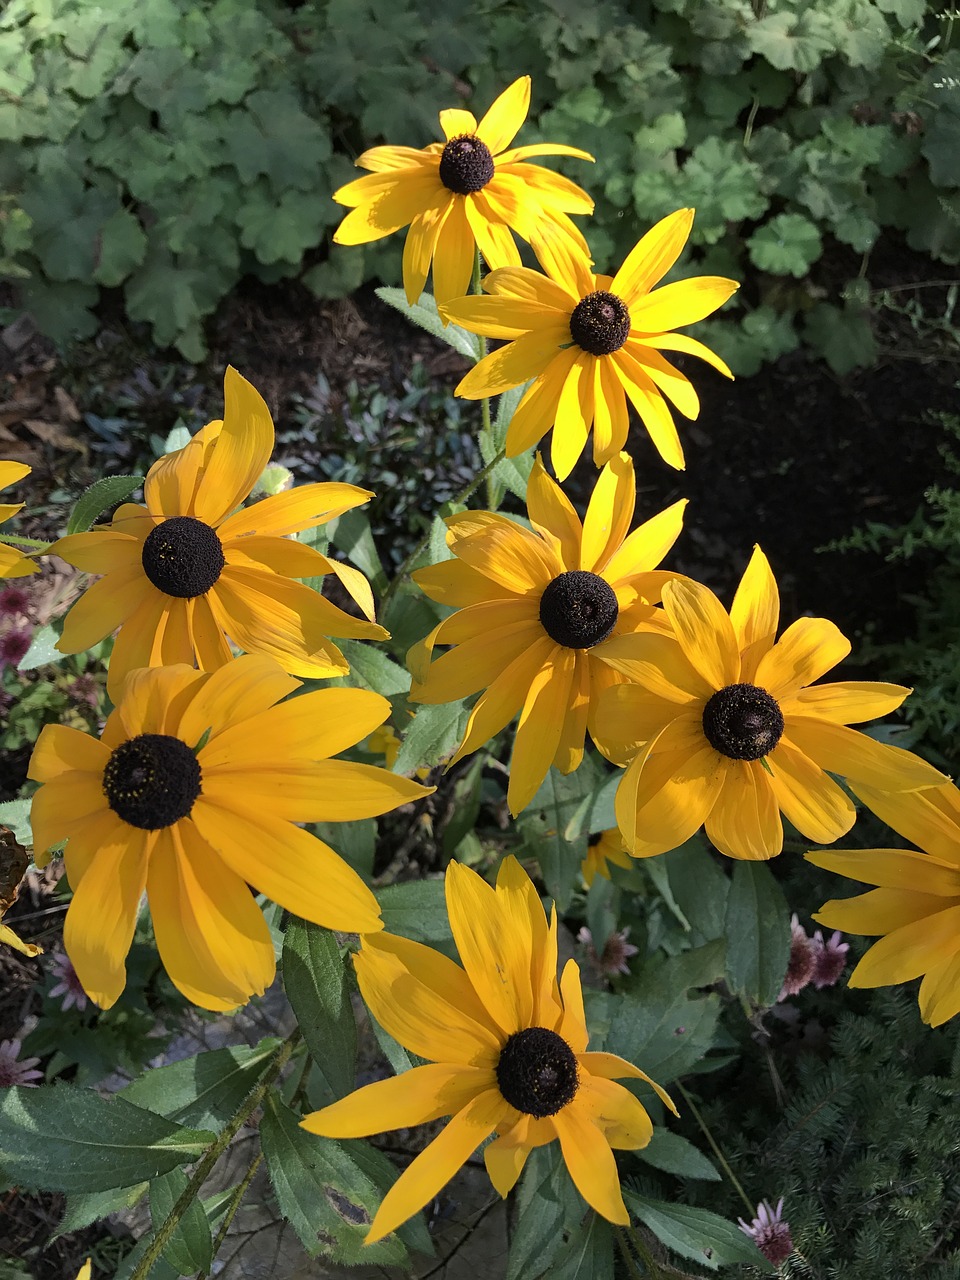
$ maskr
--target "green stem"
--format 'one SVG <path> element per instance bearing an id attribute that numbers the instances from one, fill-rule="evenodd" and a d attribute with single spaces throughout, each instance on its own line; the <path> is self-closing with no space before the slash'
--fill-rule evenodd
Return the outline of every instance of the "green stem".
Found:
<path id="1" fill-rule="evenodd" d="M 0 536 L 3 542 L 14 545 L 38 550 L 45 553 L 53 544 L 50 542 L 14 535 L 5 531 Z"/>
<path id="2" fill-rule="evenodd" d="M 751 1217 L 755 1215 L 756 1207 L 748 1198 L 741 1184 L 717 1143 L 689 1093 L 682 1084 L 678 1081 L 676 1086 L 697 1122 L 731 1183 L 739 1194 Z"/>
<path id="3" fill-rule="evenodd" d="M 481 410 L 482 420 L 481 437 L 492 442 L 492 429 L 490 405 L 490 397 L 482 397 L 481 402 Z M 482 295 L 481 262 L 479 248 L 475 248 L 474 262 L 472 282 L 472 292 L 476 295 Z M 488 475 L 487 480 L 487 502 L 488 508 L 492 509 L 496 506 L 492 477 Z M 483 360 L 488 352 L 486 337 L 482 335 L 478 335 L 479 350 L 479 360 Z"/>
<path id="4" fill-rule="evenodd" d="M 429 529 L 401 566 L 396 575 L 388 585 L 381 599 L 380 612 L 382 617 L 387 604 L 404 578 L 409 574 L 411 567 L 428 546 L 431 537 Z M 455 505 L 463 504 L 480 486 L 505 457 L 505 450 L 501 449 L 450 501 Z"/>
<path id="5" fill-rule="evenodd" d="M 635 1277 L 639 1280 L 643 1279 L 629 1246 L 627 1232 L 621 1226 L 615 1226 L 615 1233 L 617 1244 L 631 1276 Z M 641 1248 L 636 1232 L 630 1232 L 639 1253 Z M 655 1280 L 659 1273 L 658 1271 L 649 1272 L 651 1280 Z"/>
<path id="6" fill-rule="evenodd" d="M 222 1221 L 212 1245 L 211 1259 L 215 1260 L 225 1240 L 231 1224 L 248 1189 L 263 1159 L 263 1153 L 261 1149 L 255 1156 L 242 1180 L 234 1190 Z M 207 1280 L 209 1273 L 205 1270 L 198 1273 L 197 1280 Z"/>
<path id="7" fill-rule="evenodd" d="M 197 1165 L 187 1185 L 167 1216 L 156 1231 L 150 1244 L 129 1280 L 145 1280 L 168 1243 L 183 1216 L 195 1198 L 220 1157 L 227 1149 L 238 1131 L 261 1102 L 267 1091 L 282 1071 L 301 1035 L 297 1028 L 281 1045 L 260 1080 L 252 1089 L 235 1114 L 208 1149 Z"/>

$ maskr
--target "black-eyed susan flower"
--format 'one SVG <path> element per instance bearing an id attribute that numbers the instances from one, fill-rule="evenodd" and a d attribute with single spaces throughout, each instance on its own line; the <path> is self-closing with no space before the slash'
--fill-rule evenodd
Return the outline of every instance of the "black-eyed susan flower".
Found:
<path id="1" fill-rule="evenodd" d="M 275 974 L 273 944 L 265 921 L 248 885 L 306 920 L 347 932 L 374 931 L 382 927 L 376 898 L 362 880 L 331 848 L 295 823 L 348 821 L 377 815 L 429 793 L 417 784 L 375 767 L 331 759 L 386 720 L 390 704 L 378 694 L 353 688 L 330 688 L 288 698 L 301 684 L 265 655 L 246 655 L 209 674 L 181 664 L 132 672 L 99 740 L 66 726 L 45 726 L 32 755 L 28 776 L 43 784 L 33 797 L 31 819 L 37 857 L 66 839 L 65 864 L 73 894 L 64 927 L 64 945 L 87 994 L 105 1009 L 114 1003 L 125 985 L 125 959 L 131 944 L 141 896 L 146 890 L 160 956 L 173 982 L 188 999 L 209 1009 L 231 1009 L 264 990 Z"/>
<path id="2" fill-rule="evenodd" d="M 583 450 L 592 426 L 594 463 L 599 467 L 626 446 L 629 422 L 628 402 L 633 404 L 663 459 L 678 470 L 684 467 L 683 452 L 667 399 L 687 418 L 696 419 L 700 402 L 691 382 L 660 354 L 665 350 L 697 355 L 731 378 L 727 365 L 703 344 L 674 330 L 695 323 L 718 309 L 739 286 L 733 281 L 717 277 L 696 277 L 653 289 L 677 260 L 688 237 L 695 211 L 683 208 L 655 225 L 634 247 L 615 276 L 593 274 L 588 253 L 545 232 L 534 245 L 548 275 L 518 266 L 493 271 L 482 284 L 489 297 L 466 297 L 441 307 L 444 318 L 482 335 L 509 341 L 477 363 L 456 388 L 456 395 L 474 399 L 495 395 L 533 379 L 508 425 L 506 455 L 515 456 L 534 446 L 552 426 L 551 460 L 559 480 L 569 474 Z"/>
<path id="3" fill-rule="evenodd" d="M 445 703 L 485 690 L 474 706 L 453 763 L 494 737 L 520 712 L 508 787 L 508 804 L 514 815 L 528 804 L 553 763 L 564 774 L 579 767 L 599 692 L 621 678 L 598 658 L 606 638 L 664 624 L 656 604 L 669 573 L 655 569 L 680 532 L 685 501 L 678 502 L 629 533 L 636 501 L 633 464 L 626 454 L 614 456 L 597 481 L 583 524 L 568 499 L 536 459 L 527 487 L 527 507 L 532 531 L 497 513 L 469 512 L 447 518 L 447 542 L 455 558 L 418 571 L 412 576 L 427 596 L 458 609 L 407 656 L 416 682 L 410 695 L 416 702 Z M 428 666 L 436 642 L 456 646 Z"/>
<path id="4" fill-rule="evenodd" d="M 233 368 L 226 369 L 224 419 L 208 424 L 183 448 L 160 459 L 149 471 L 144 486 L 145 505 L 123 503 L 108 527 L 61 538 L 50 550 L 79 569 L 102 576 L 68 612 L 57 648 L 66 653 L 81 652 L 119 628 L 109 667 L 108 690 L 115 701 L 126 674 L 137 667 L 195 662 L 203 670 L 215 670 L 232 659 L 230 640 L 241 650 L 268 654 L 294 675 L 317 678 L 345 675 L 350 668 L 330 636 L 379 639 L 389 634 L 373 622 L 373 598 L 361 572 L 289 538 L 367 501 L 373 494 L 349 484 L 320 482 L 290 489 L 243 508 L 274 450 L 274 429 L 268 408 L 254 388 Z M 297 579 L 335 573 L 370 621 L 352 617 Z"/>
<path id="5" fill-rule="evenodd" d="M 613 827 L 590 837 L 586 856 L 581 864 L 581 874 L 586 885 L 589 889 L 597 875 L 604 879 L 610 880 L 609 866 L 613 865 L 626 869 L 632 865 L 629 855 L 626 850 L 619 828 Z"/>
<path id="6" fill-rule="evenodd" d="M 911 691 L 903 686 L 876 682 L 813 683 L 850 653 L 850 644 L 833 623 L 821 618 L 799 618 L 775 641 L 779 618 L 779 595 L 768 561 L 757 547 L 743 577 L 729 616 L 710 589 L 686 579 L 666 583 L 662 606 L 675 634 L 616 637 L 598 655 L 635 683 L 622 684 L 601 697 L 594 733 L 607 755 L 619 762 L 631 761 L 618 787 L 615 810 L 627 847 L 636 856 L 657 855 L 679 846 L 702 826 L 719 851 L 736 858 L 762 860 L 782 850 L 781 811 L 804 836 L 819 843 L 832 843 L 854 825 L 855 806 L 829 774 L 893 791 L 910 791 L 944 784 L 945 776 L 911 752 L 881 743 L 849 726 L 894 711 Z"/>
<path id="7" fill-rule="evenodd" d="M 385 1197 L 371 1225 L 367 1243 L 383 1238 L 430 1201 L 483 1141 L 496 1134 L 483 1152 L 487 1171 L 497 1192 L 505 1197 L 518 1180 L 531 1149 L 558 1140 L 569 1173 L 586 1202 L 610 1221 L 627 1224 L 613 1150 L 643 1148 L 652 1136 L 653 1126 L 643 1105 L 617 1078 L 645 1080 L 671 1110 L 676 1111 L 667 1094 L 638 1068 L 613 1054 L 589 1051 L 578 965 L 569 959 L 557 984 L 557 917 L 554 909 L 549 924 L 535 887 L 515 859 L 507 857 L 501 865 L 495 890 L 468 868 L 451 862 L 445 880 L 448 915 L 462 966 L 423 945 L 384 933 L 366 939 L 354 962 L 361 991 L 376 1020 L 405 1047 L 429 1062 L 398 1077 L 376 1082 L 305 1118 L 301 1125 L 312 1133 L 335 1138 L 359 1137 L 452 1116 L 442 1133 L 416 1157 Z"/>
<path id="8" fill-rule="evenodd" d="M 0 579 L 21 577 L 29 575 L 37 571 L 37 565 L 17 548 L 0 542 Z M 0 462 L 0 491 L 24 478 L 32 469 L 26 464 L 5 460 Z M 23 503 L 0 504 L 0 523 L 4 522 L 19 512 L 23 507 Z"/>
<path id="9" fill-rule="evenodd" d="M 899 984 L 921 977 L 919 1000 L 921 1018 L 936 1027 L 960 1013 L 960 792 L 952 785 L 906 794 L 891 794 L 858 784 L 854 793 L 883 821 L 918 848 L 914 850 L 892 849 L 815 852 L 806 855 L 813 864 L 875 887 L 853 898 L 829 900 L 813 918 L 828 927 L 862 935 L 881 935 L 851 972 L 849 986 L 866 988 Z"/>
<path id="10" fill-rule="evenodd" d="M 526 118 L 530 102 L 531 77 L 523 75 L 497 98 L 479 124 L 469 110 L 451 109 L 440 112 L 440 124 L 446 141 L 418 149 L 396 146 L 377 146 L 363 153 L 355 164 L 372 172 L 338 189 L 332 199 L 351 208 L 333 237 L 338 244 L 356 245 L 380 239 L 410 224 L 403 253 L 403 280 L 408 301 L 413 304 L 423 291 L 432 261 L 434 293 L 439 303 L 461 296 L 469 290 L 476 245 L 490 268 L 521 265 L 514 234 L 529 241 L 546 223 L 562 238 L 587 251 L 582 235 L 567 214 L 593 212 L 593 200 L 569 179 L 527 161 L 535 156 L 564 155 L 592 161 L 592 155 L 561 143 L 510 146 Z"/>

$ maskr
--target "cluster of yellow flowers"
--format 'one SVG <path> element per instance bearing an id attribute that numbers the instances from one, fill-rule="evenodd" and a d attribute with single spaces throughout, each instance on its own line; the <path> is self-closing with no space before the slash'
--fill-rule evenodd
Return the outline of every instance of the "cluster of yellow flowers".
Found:
<path id="1" fill-rule="evenodd" d="M 483 336 L 507 340 L 463 378 L 457 394 L 478 399 L 530 382 L 509 425 L 508 455 L 530 450 L 552 428 L 552 468 L 564 480 L 591 434 L 599 475 L 583 520 L 537 455 L 527 488 L 527 524 L 484 510 L 447 518 L 449 559 L 413 574 L 422 592 L 453 611 L 409 653 L 414 702 L 442 703 L 479 694 L 454 761 L 484 745 L 519 715 L 507 799 L 514 815 L 529 803 L 552 765 L 565 774 L 580 766 L 587 736 L 622 773 L 615 805 L 620 837 L 633 857 L 664 854 L 703 828 L 715 847 L 732 858 L 769 859 L 783 848 L 782 813 L 811 842 L 830 844 L 851 829 L 857 813 L 837 774 L 858 799 L 927 852 L 816 853 L 814 862 L 879 886 L 858 899 L 828 903 L 817 919 L 849 931 L 887 935 L 862 960 L 852 980 L 867 986 L 924 976 L 922 1016 L 936 1024 L 960 1011 L 960 797 L 946 777 L 916 756 L 849 727 L 895 710 L 910 690 L 887 683 L 815 683 L 849 653 L 849 643 L 828 620 L 801 617 L 780 634 L 778 588 L 764 554 L 756 548 L 728 613 L 709 588 L 659 566 L 682 530 L 683 501 L 632 529 L 637 485 L 625 447 L 632 404 L 666 462 L 681 469 L 684 457 L 667 400 L 690 419 L 700 411 L 695 390 L 660 352 L 695 354 L 729 375 L 719 357 L 677 329 L 706 317 L 734 292 L 735 282 L 706 276 L 655 288 L 681 255 L 694 213 L 679 209 L 643 237 L 614 276 L 594 274 L 586 243 L 568 214 L 591 212 L 592 200 L 569 180 L 526 162 L 541 153 L 592 157 L 565 146 L 510 147 L 529 109 L 529 77 L 507 89 L 480 122 L 463 109 L 440 113 L 446 141 L 425 148 L 375 147 L 357 162 L 372 172 L 336 193 L 350 208 L 336 239 L 354 245 L 410 226 L 402 262 L 408 299 L 420 297 L 430 268 L 441 316 Z M 461 962 L 383 931 L 377 899 L 351 867 L 297 823 L 350 821 L 382 814 L 431 792 L 411 779 L 334 757 L 374 733 L 390 744 L 390 704 L 376 692 L 336 686 L 291 697 L 303 680 L 346 676 L 349 664 L 331 638 L 384 639 L 364 576 L 295 539 L 373 496 L 349 484 L 310 483 L 245 506 L 275 445 L 271 417 L 259 393 L 232 368 L 226 372 L 224 415 L 149 470 L 142 504 L 124 503 L 107 526 L 60 539 L 50 550 L 97 579 L 67 615 L 59 648 L 77 653 L 116 632 L 107 688 L 116 705 L 99 739 L 59 725 L 44 728 L 30 762 L 37 861 L 62 841 L 72 897 L 64 942 L 86 992 L 104 1008 L 119 998 L 141 898 L 146 891 L 162 960 L 178 989 L 205 1009 L 233 1009 L 274 979 L 274 945 L 250 887 L 311 922 L 364 936 L 355 964 L 362 993 L 384 1029 L 428 1064 L 364 1089 L 304 1119 L 309 1131 L 344 1138 L 454 1116 L 387 1195 L 369 1233 L 378 1240 L 428 1201 L 481 1142 L 493 1186 L 506 1195 L 532 1148 L 556 1140 L 585 1200 L 611 1221 L 627 1222 L 612 1151 L 646 1145 L 653 1129 L 643 1105 L 616 1079 L 644 1079 L 670 1108 L 670 1099 L 634 1065 L 588 1049 L 578 966 L 570 960 L 557 980 L 557 914 L 548 919 L 529 877 L 511 857 L 502 862 L 495 888 L 454 862 L 446 870 L 447 907 Z M 334 573 L 365 617 L 351 617 L 299 580 Z M 0 545 L 0 575 L 28 574 L 35 566 L 16 550 Z M 483 296 L 465 297 L 478 250 L 490 268 Z M 626 857 L 614 840 L 596 852 L 589 876 Z M 544 271 L 522 267 L 513 231 L 530 243 Z M 27 468 L 1 463 L 0 485 L 21 478 Z"/>

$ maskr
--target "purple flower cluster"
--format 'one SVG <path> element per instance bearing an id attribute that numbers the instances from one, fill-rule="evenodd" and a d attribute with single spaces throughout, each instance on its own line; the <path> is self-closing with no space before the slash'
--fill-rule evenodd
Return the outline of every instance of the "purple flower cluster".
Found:
<path id="1" fill-rule="evenodd" d="M 811 938 L 799 923 L 798 915 L 793 914 L 791 921 L 791 944 L 788 965 L 778 1002 L 796 994 L 811 983 L 819 989 L 835 985 L 844 971 L 849 944 L 841 941 L 843 934 L 836 930 L 826 942 L 820 930 L 816 930 Z"/>

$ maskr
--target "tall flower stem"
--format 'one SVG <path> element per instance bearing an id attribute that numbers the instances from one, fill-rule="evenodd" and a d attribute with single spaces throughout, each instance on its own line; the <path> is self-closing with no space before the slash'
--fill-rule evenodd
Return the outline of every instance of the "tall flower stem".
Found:
<path id="1" fill-rule="evenodd" d="M 160 1226 L 129 1280 L 145 1280 L 171 1238 L 183 1216 L 200 1191 L 202 1186 L 220 1157 L 227 1149 L 239 1130 L 262 1101 L 267 1091 L 277 1078 L 290 1057 L 300 1038 L 300 1032 L 297 1028 L 280 1046 L 263 1075 L 198 1163 L 187 1185 Z"/>
<path id="2" fill-rule="evenodd" d="M 756 1207 L 748 1198 L 741 1183 L 734 1173 L 731 1167 L 690 1095 L 683 1085 L 678 1081 L 676 1086 L 695 1119 L 734 1188 L 740 1196 L 750 1215 L 754 1215 Z"/>
<path id="3" fill-rule="evenodd" d="M 488 449 L 492 449 L 493 445 L 490 403 L 489 397 L 482 397 L 481 402 L 481 414 L 482 418 L 481 441 L 486 440 Z M 479 248 L 475 248 L 472 282 L 472 292 L 476 295 L 482 295 L 481 260 Z M 488 471 L 487 478 L 487 507 L 492 510 L 496 505 L 494 488 L 491 475 Z M 488 352 L 486 336 L 478 334 L 479 354 L 479 360 L 484 359 Z"/>
<path id="4" fill-rule="evenodd" d="M 214 1261 L 225 1240 L 231 1224 L 252 1181 L 263 1160 L 263 1154 L 261 1149 L 255 1156 L 243 1178 L 234 1190 L 212 1246 L 211 1256 Z M 209 1272 L 203 1271 L 198 1274 L 197 1280 L 207 1280 Z"/>

